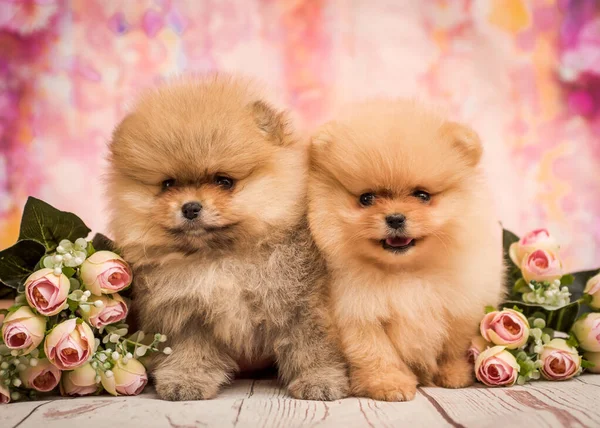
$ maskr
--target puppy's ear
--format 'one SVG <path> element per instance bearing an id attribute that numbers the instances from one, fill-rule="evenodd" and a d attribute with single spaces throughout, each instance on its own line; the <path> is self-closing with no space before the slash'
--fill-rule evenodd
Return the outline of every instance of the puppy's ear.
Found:
<path id="1" fill-rule="evenodd" d="M 483 148 L 478 134 L 470 128 L 457 122 L 447 122 L 442 125 L 440 130 L 444 139 L 449 142 L 454 148 L 460 152 L 469 165 L 474 167 L 480 162 L 483 152 Z"/>
<path id="2" fill-rule="evenodd" d="M 260 130 L 275 144 L 280 146 L 284 146 L 291 142 L 288 120 L 285 112 L 278 112 L 270 105 L 262 101 L 257 101 L 251 104 L 251 108 L 254 119 Z"/>

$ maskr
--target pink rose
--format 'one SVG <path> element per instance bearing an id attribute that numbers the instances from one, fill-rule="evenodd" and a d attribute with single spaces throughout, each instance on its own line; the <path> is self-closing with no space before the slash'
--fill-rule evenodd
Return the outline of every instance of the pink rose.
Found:
<path id="1" fill-rule="evenodd" d="M 563 275 L 562 263 L 558 258 L 555 253 L 547 250 L 537 250 L 526 256 L 522 263 L 521 269 L 524 278 L 527 282 L 531 282 L 533 280 L 540 282 L 546 281 L 551 282 L 555 280 L 560 279 Z"/>
<path id="2" fill-rule="evenodd" d="M 128 309 L 126 304 L 123 299 L 119 294 L 116 293 L 109 296 L 105 295 L 94 297 L 93 301 L 101 301 L 103 305 L 99 308 L 94 305 L 90 305 L 90 309 L 87 313 L 83 313 L 82 317 L 92 326 L 99 329 L 107 325 L 116 323 L 125 319 L 128 313 Z"/>
<path id="3" fill-rule="evenodd" d="M 132 280 L 132 274 L 129 265 L 120 257 L 116 254 L 108 251 L 98 251 L 85 260 L 81 266 L 80 275 L 85 286 L 93 295 L 110 294 L 115 293 L 129 286 Z"/>
<path id="4" fill-rule="evenodd" d="M 586 369 L 588 372 L 593 373 L 600 374 L 600 352 L 585 352 L 583 356 L 583 358 L 593 364 L 595 365 Z"/>
<path id="5" fill-rule="evenodd" d="M 61 393 L 64 396 L 82 396 L 95 393 L 99 388 L 96 379 L 97 374 L 95 369 L 91 367 L 90 363 L 87 363 L 82 366 L 72 371 L 64 372 L 63 375 L 60 387 Z"/>
<path id="6" fill-rule="evenodd" d="M 600 352 L 600 313 L 589 313 L 574 323 L 572 330 L 580 344 L 580 347 L 586 351 L 595 352 Z"/>
<path id="7" fill-rule="evenodd" d="M 584 292 L 592 298 L 589 304 L 593 309 L 600 310 L 600 273 L 599 273 L 588 280 Z"/>
<path id="8" fill-rule="evenodd" d="M 69 293 L 70 285 L 69 279 L 63 274 L 55 275 L 52 269 L 45 268 L 35 272 L 26 279 L 25 286 L 25 295 L 30 306 L 34 308 L 41 314 L 47 316 L 57 315 L 63 308 L 66 302 Z"/>
<path id="9" fill-rule="evenodd" d="M 480 324 L 480 331 L 483 338 L 487 341 L 491 342 L 496 345 L 504 346 L 509 349 L 516 349 L 526 344 L 528 340 L 530 327 L 527 318 L 520 312 L 510 309 L 504 309 L 500 311 L 491 312 L 485 315 Z"/>
<path id="10" fill-rule="evenodd" d="M 48 359 L 61 370 L 72 370 L 85 364 L 89 359 L 93 351 L 94 345 L 94 337 L 91 328 L 83 321 L 76 319 L 69 319 L 57 325 L 47 336 L 44 345 L 45 352 Z"/>
<path id="11" fill-rule="evenodd" d="M 565 339 L 554 339 L 544 346 L 540 355 L 540 359 L 543 365 L 540 369 L 543 376 L 549 380 L 566 380 L 576 375 L 579 371 L 581 364 L 581 358 L 576 349 L 566 344 Z"/>
<path id="12" fill-rule="evenodd" d="M 119 360 L 113 368 L 111 377 L 106 376 L 106 373 L 101 374 L 102 384 L 107 392 L 113 395 L 137 395 L 141 393 L 148 381 L 145 367 L 137 359 L 131 359 L 125 364 Z"/>
<path id="13" fill-rule="evenodd" d="M 511 386 L 517 381 L 520 368 L 514 356 L 505 350 L 505 346 L 495 346 L 482 352 L 477 359 L 475 365 L 475 373 L 478 380 L 488 386 Z"/>
<path id="14" fill-rule="evenodd" d="M 40 359 L 37 364 L 38 365 L 28 367 L 24 371 L 20 372 L 19 376 L 25 388 L 32 389 L 43 392 L 48 392 L 54 389 L 58 384 L 61 378 L 61 371 L 56 367 L 47 359 Z"/>
<path id="15" fill-rule="evenodd" d="M 509 249 L 509 256 L 516 266 L 521 266 L 523 258 L 528 254 L 532 253 L 539 249 L 548 250 L 555 253 L 559 251 L 559 246 L 553 237 L 550 236 L 549 232 L 545 229 L 537 229 L 523 236 L 519 241 L 512 244 Z"/>
<path id="16" fill-rule="evenodd" d="M 470 363 L 474 364 L 481 352 L 487 349 L 491 345 L 488 341 L 481 336 L 477 336 L 472 340 L 470 348 L 467 352 L 467 356 Z"/>
<path id="17" fill-rule="evenodd" d="M 23 306 L 13 312 L 8 314 L 4 320 L 2 327 L 2 336 L 5 344 L 8 348 L 18 350 L 24 355 L 29 353 L 36 348 L 37 348 L 44 338 L 46 326 L 46 318 L 34 314 L 32 310 L 27 306 Z"/>

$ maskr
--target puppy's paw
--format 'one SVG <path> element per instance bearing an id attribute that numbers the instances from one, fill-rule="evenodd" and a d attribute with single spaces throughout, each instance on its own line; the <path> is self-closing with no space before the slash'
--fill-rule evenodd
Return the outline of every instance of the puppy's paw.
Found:
<path id="1" fill-rule="evenodd" d="M 220 387 L 220 383 L 206 377 L 196 376 L 187 376 L 181 373 L 175 373 L 171 371 L 161 372 L 160 370 L 154 373 L 156 391 L 159 397 L 164 400 L 173 401 L 187 401 L 212 399 L 218 394 Z"/>
<path id="2" fill-rule="evenodd" d="M 434 383 L 438 386 L 442 387 L 455 389 L 468 387 L 474 383 L 473 365 L 468 362 L 466 358 L 464 359 L 459 359 L 443 363 L 439 366 L 439 370 L 434 379 Z"/>
<path id="3" fill-rule="evenodd" d="M 302 376 L 292 381 L 288 386 L 288 390 L 291 396 L 297 399 L 325 401 L 331 401 L 340 399 L 348 396 L 349 392 L 349 382 L 346 376 L 342 374 L 337 374 L 334 376 L 320 375 L 316 373 L 310 376 Z"/>
<path id="4" fill-rule="evenodd" d="M 386 373 L 377 374 L 377 377 L 373 377 L 360 379 L 353 377 L 353 393 L 358 396 L 363 396 L 381 401 L 393 401 L 397 402 L 413 400 L 416 394 L 417 386 L 417 381 L 414 375 L 410 375 L 400 372 L 390 372 Z"/>

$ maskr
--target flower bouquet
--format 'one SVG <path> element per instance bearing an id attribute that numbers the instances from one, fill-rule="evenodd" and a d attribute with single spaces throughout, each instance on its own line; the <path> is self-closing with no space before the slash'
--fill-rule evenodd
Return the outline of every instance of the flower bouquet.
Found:
<path id="1" fill-rule="evenodd" d="M 558 254 L 559 246 L 546 229 L 538 229 L 520 238 L 505 229 L 503 238 L 505 262 L 509 268 L 507 278 L 508 298 L 499 310 L 495 308 L 486 308 L 486 314 L 480 324 L 480 336 L 474 340 L 469 351 L 469 357 L 475 365 L 476 379 L 488 386 L 510 386 L 516 384 L 522 385 L 531 380 L 543 378 L 554 381 L 569 379 L 580 374 L 584 369 L 594 373 L 600 373 L 600 312 L 593 312 L 600 310 L 600 274 L 597 270 L 565 274 Z"/>
<path id="2" fill-rule="evenodd" d="M 157 352 L 167 338 L 159 333 L 146 337 L 142 331 L 130 335 L 125 320 L 128 313 L 128 303 L 124 294 L 132 281 L 132 272 L 128 264 L 115 252 L 111 241 L 102 235 L 96 235 L 92 241 L 85 240 L 90 230 L 76 215 L 58 210 L 38 199 L 29 198 L 24 209 L 18 241 L 15 245 L 0 252 L 0 296 L 14 298 L 14 304 L 2 314 L 0 348 L 0 402 L 6 403 L 59 389 L 63 396 L 77 396 L 100 393 L 104 390 L 113 395 L 137 395 L 142 391 L 148 380 L 145 367 L 140 359 L 150 352 Z M 167 355 L 171 352 L 168 347 L 161 350 Z"/>

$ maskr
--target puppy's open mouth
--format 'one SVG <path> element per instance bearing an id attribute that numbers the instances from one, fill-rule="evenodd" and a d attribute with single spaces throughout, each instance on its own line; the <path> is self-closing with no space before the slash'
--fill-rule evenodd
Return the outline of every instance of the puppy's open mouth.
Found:
<path id="1" fill-rule="evenodd" d="M 406 237 L 389 237 L 380 241 L 384 249 L 396 253 L 401 253 L 406 251 L 412 247 L 416 244 L 416 240 L 412 238 Z"/>

